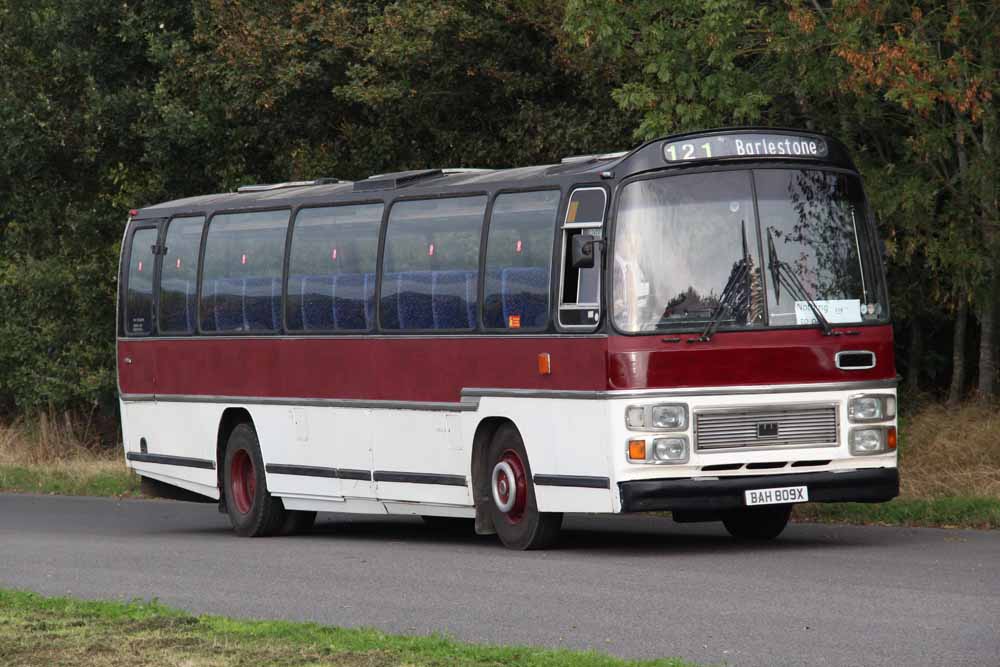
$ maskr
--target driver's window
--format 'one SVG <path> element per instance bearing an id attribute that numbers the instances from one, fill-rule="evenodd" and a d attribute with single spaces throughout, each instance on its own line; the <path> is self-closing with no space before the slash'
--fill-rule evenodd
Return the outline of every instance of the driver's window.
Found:
<path id="1" fill-rule="evenodd" d="M 559 323 L 564 328 L 586 329 L 593 330 L 600 322 L 601 282 L 603 259 L 603 229 L 607 198 L 606 190 L 599 187 L 584 187 L 574 190 L 569 199 L 563 223 L 563 267 L 560 294 Z M 590 268 L 573 268 L 571 260 L 573 238 L 582 234 L 594 237 L 594 265 Z"/>

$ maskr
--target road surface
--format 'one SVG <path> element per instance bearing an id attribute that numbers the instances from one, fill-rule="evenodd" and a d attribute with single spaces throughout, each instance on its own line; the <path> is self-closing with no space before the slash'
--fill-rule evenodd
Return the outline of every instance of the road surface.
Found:
<path id="1" fill-rule="evenodd" d="M 568 517 L 561 548 L 543 552 L 507 552 L 492 538 L 436 531 L 414 518 L 321 515 L 313 535 L 279 539 L 239 539 L 213 506 L 164 501 L 0 495 L 0 586 L 57 595 L 107 599 L 153 598 L 194 612 L 258 618 L 300 619 L 341 626 L 370 626 L 405 635 L 443 632 L 463 641 L 591 649 L 627 657 L 678 656 L 699 662 L 735 665 L 1000 665 L 1000 531 L 988 532 L 795 524 L 775 543 L 749 546 L 732 541 L 718 524 L 683 525 L 651 517 Z"/>

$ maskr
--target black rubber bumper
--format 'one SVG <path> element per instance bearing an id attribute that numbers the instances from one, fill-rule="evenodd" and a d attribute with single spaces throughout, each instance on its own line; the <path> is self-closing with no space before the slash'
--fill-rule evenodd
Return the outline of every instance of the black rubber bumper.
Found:
<path id="1" fill-rule="evenodd" d="M 623 512 L 654 511 L 681 511 L 704 512 L 735 509 L 745 506 L 744 491 L 751 490 L 806 485 L 810 502 L 885 502 L 899 494 L 899 477 L 897 468 L 879 468 L 838 473 L 828 472 L 770 475 L 725 477 L 707 480 L 683 479 L 663 479 L 619 482 Z"/>

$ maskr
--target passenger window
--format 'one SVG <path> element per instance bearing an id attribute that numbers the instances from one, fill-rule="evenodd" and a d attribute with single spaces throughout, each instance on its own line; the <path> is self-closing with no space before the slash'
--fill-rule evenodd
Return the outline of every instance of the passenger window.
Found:
<path id="1" fill-rule="evenodd" d="M 386 329 L 410 329 L 467 330 L 475 328 L 477 307 L 479 254 L 481 233 L 487 198 L 483 196 L 398 202 L 391 209 L 384 254 L 380 301 L 381 324 Z"/>
<path id="2" fill-rule="evenodd" d="M 564 327 L 594 329 L 600 321 L 601 276 L 603 261 L 603 227 L 607 196 L 604 188 L 586 187 L 575 190 L 570 196 L 563 226 L 563 268 L 559 317 L 560 324 Z M 573 238 L 582 234 L 594 237 L 594 264 L 593 268 L 573 269 L 570 259 Z"/>
<path id="3" fill-rule="evenodd" d="M 499 194 L 494 201 L 488 233 L 484 285 L 484 300 L 483 317 L 485 327 L 496 329 L 543 329 L 548 323 L 551 264 L 556 218 L 560 195 L 559 191 Z"/>
<path id="4" fill-rule="evenodd" d="M 292 230 L 286 312 L 288 329 L 298 331 L 367 330 L 373 325 L 377 253 L 379 232 L 384 204 L 369 204 L 303 209 L 297 215 Z"/>
<path id="5" fill-rule="evenodd" d="M 154 306 L 153 293 L 153 286 L 155 263 L 155 257 L 153 249 L 157 242 L 157 228 L 141 228 L 132 233 L 129 261 L 124 319 L 124 327 L 126 335 L 147 335 L 153 332 L 153 310 Z"/>
<path id="6" fill-rule="evenodd" d="M 192 217 L 190 218 L 176 218 L 169 223 L 165 238 L 165 248 L 161 268 L 160 293 L 159 305 L 160 331 L 166 333 L 192 333 L 195 329 L 196 321 L 197 269 L 204 217 Z"/>
<path id="7" fill-rule="evenodd" d="M 212 217 L 207 231 L 200 305 L 201 329 L 211 332 L 246 332 L 279 330 L 281 322 L 281 285 L 284 243 L 289 215 L 288 210 L 245 213 L 221 214 Z"/>

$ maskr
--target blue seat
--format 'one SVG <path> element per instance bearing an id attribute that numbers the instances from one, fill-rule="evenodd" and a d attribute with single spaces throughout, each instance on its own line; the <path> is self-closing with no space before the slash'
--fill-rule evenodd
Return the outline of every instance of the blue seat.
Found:
<path id="1" fill-rule="evenodd" d="M 520 316 L 521 327 L 541 327 L 546 324 L 548 315 L 548 272 L 542 267 L 524 267 L 522 268 L 508 268 L 503 270 L 500 277 L 503 319 L 502 326 L 508 327 L 510 315 Z"/>
<path id="2" fill-rule="evenodd" d="M 453 271 L 434 271 L 432 279 L 432 321 L 434 329 L 474 329 L 476 317 L 476 273 L 471 271 L 451 270 Z"/>
<path id="3" fill-rule="evenodd" d="M 178 278 L 171 278 L 162 280 L 160 305 L 161 313 L 161 324 L 166 331 L 191 331 L 196 317 L 195 309 L 196 304 L 192 288 L 192 281 Z"/>
<path id="4" fill-rule="evenodd" d="M 241 331 L 246 329 L 246 324 L 244 316 L 244 293 L 245 285 L 243 279 L 235 278 L 226 278 L 214 280 L 212 301 L 214 317 L 214 331 Z"/>
<path id="5" fill-rule="evenodd" d="M 244 318 L 246 330 L 275 330 L 279 328 L 280 324 L 281 283 L 280 279 L 268 277 L 245 278 L 244 285 Z"/>
<path id="6" fill-rule="evenodd" d="M 308 330 L 330 330 L 335 328 L 334 305 L 335 282 L 337 277 L 334 273 L 325 275 L 309 275 L 297 277 L 296 283 L 301 301 L 301 329 Z M 290 280 L 289 292 L 291 297 L 292 288 Z"/>
<path id="7" fill-rule="evenodd" d="M 373 316 L 373 299 L 375 283 L 374 273 L 344 273 L 336 275 L 333 303 L 333 313 L 334 325 L 337 330 L 364 330 L 371 327 Z"/>
<path id="8" fill-rule="evenodd" d="M 405 272 L 398 274 L 396 291 L 398 303 L 397 308 L 399 328 L 404 329 L 432 329 L 434 325 L 432 309 L 432 289 L 433 271 L 420 271 L 418 272 Z"/>

